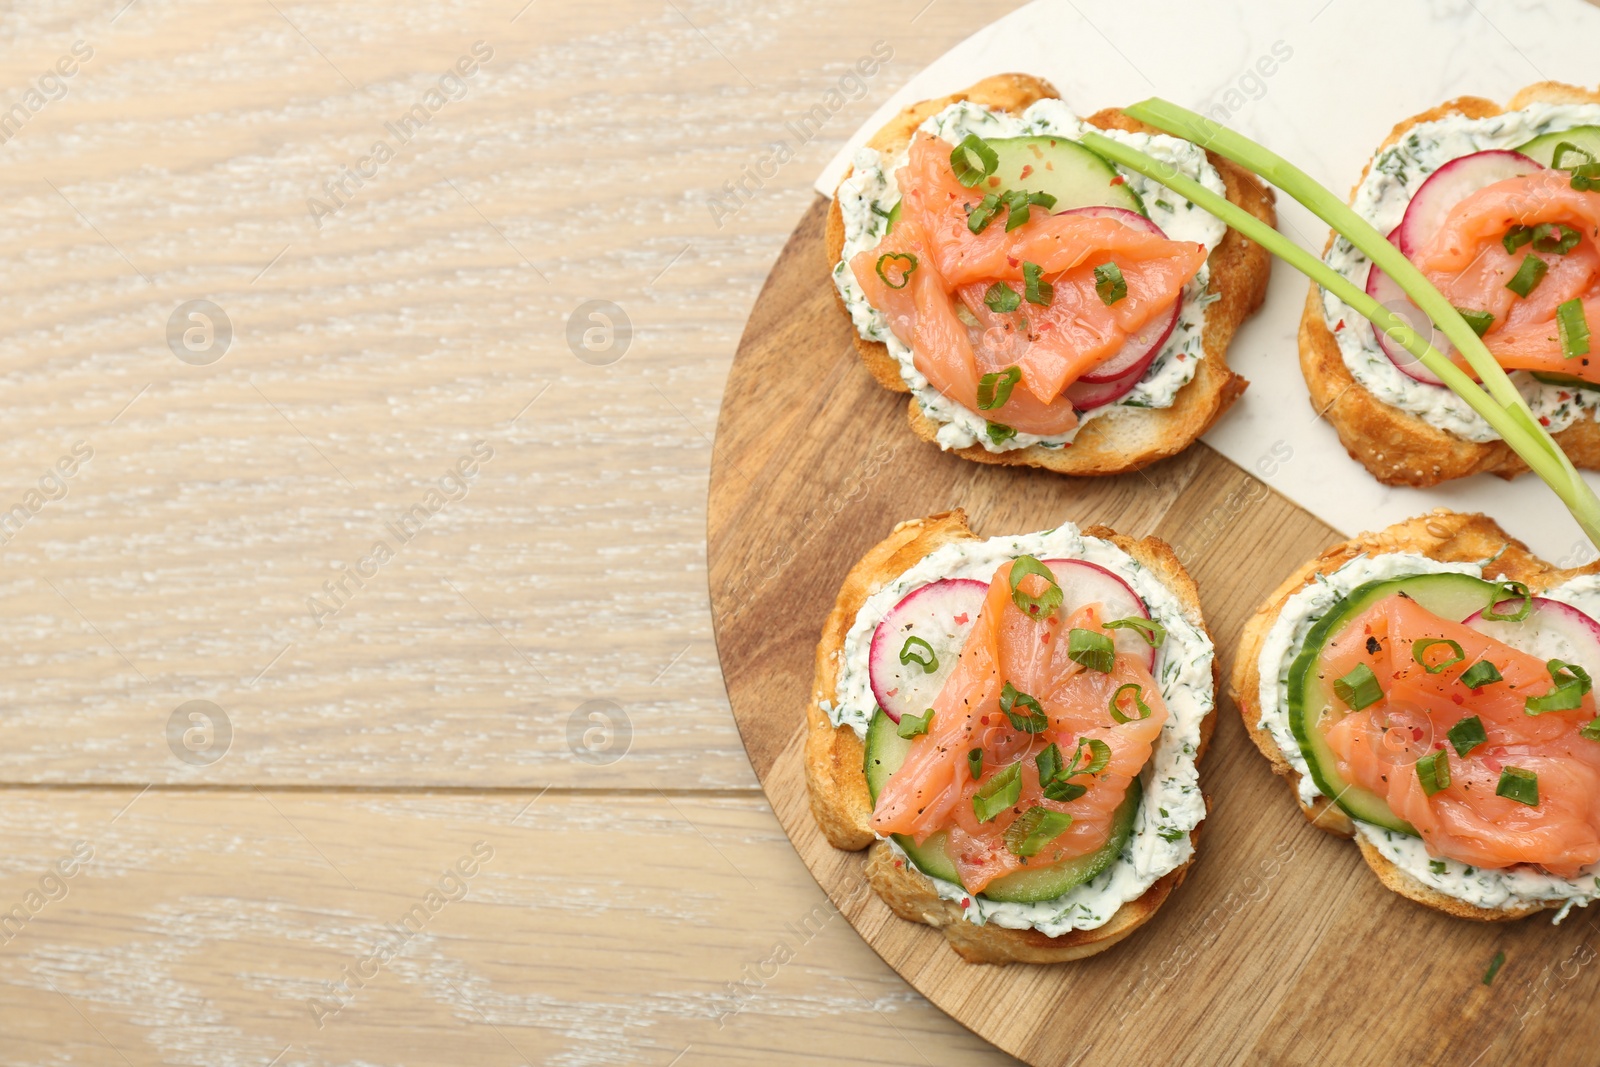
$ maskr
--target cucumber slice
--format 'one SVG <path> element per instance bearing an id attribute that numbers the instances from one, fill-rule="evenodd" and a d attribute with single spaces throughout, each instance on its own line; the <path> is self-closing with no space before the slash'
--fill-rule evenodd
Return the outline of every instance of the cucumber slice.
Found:
<path id="1" fill-rule="evenodd" d="M 901 215 L 902 201 L 898 200 L 890 209 L 886 217 L 885 235 L 891 232 Z"/>
<path id="2" fill-rule="evenodd" d="M 1600 160 L 1600 126 L 1580 126 L 1569 129 L 1548 133 L 1517 147 L 1515 151 L 1531 158 L 1543 166 L 1552 167 L 1555 149 L 1562 142 L 1570 143 Z"/>
<path id="3" fill-rule="evenodd" d="M 1336 720 L 1331 680 L 1319 678 L 1315 667 L 1324 647 L 1360 614 L 1387 596 L 1402 592 L 1436 615 L 1453 620 L 1462 620 L 1499 599 L 1501 586 L 1466 575 L 1445 573 L 1374 581 L 1355 588 L 1310 629 L 1290 669 L 1288 680 L 1288 710 L 1290 723 L 1317 788 L 1353 817 L 1400 832 L 1415 835 L 1414 827 L 1395 815 L 1380 795 L 1345 781 L 1338 773 L 1336 757 L 1326 743 L 1323 731 Z"/>
<path id="4" fill-rule="evenodd" d="M 991 140 L 987 142 L 1000 160 L 992 178 L 999 180 L 996 189 L 1020 189 L 1051 194 L 1056 198 L 1055 212 L 1090 206 L 1110 206 L 1147 214 L 1142 200 L 1110 162 L 1079 143 L 1065 138 L 1036 136 Z"/>
<path id="5" fill-rule="evenodd" d="M 911 739 L 899 738 L 896 725 L 881 708 L 877 708 L 869 724 L 864 742 L 865 758 L 865 773 L 870 795 L 874 804 L 888 778 L 902 765 L 912 743 Z"/>
<path id="6" fill-rule="evenodd" d="M 1077 142 L 1060 137 L 1021 137 L 986 141 L 1000 161 L 992 178 L 978 186 L 979 191 L 999 192 L 1013 189 L 1049 193 L 1056 198 L 1053 213 L 1093 206 L 1117 207 L 1148 216 L 1142 199 L 1126 182 L 1110 162 Z M 897 201 L 888 213 L 885 233 L 891 232 L 901 213 L 901 202 Z"/>
<path id="7" fill-rule="evenodd" d="M 1600 383 L 1593 382 L 1577 377 L 1557 373 L 1541 372 L 1531 372 L 1533 377 L 1542 382 L 1567 388 L 1600 389 Z"/>
<path id="8" fill-rule="evenodd" d="M 1029 903 L 1053 900 L 1101 873 L 1116 859 L 1131 836 L 1142 793 L 1140 780 L 1134 778 L 1114 818 L 1112 831 L 1105 845 L 1094 853 L 1048 866 L 1018 871 L 991 882 L 979 896 L 992 901 Z M 896 726 L 880 708 L 869 723 L 865 744 L 865 771 L 870 794 L 874 803 L 888 778 L 901 766 L 913 741 L 898 737 Z M 930 876 L 959 885 L 961 881 L 955 865 L 946 848 L 947 835 L 943 832 L 929 836 L 920 846 L 908 835 L 893 835 L 896 842 L 918 868 Z"/>

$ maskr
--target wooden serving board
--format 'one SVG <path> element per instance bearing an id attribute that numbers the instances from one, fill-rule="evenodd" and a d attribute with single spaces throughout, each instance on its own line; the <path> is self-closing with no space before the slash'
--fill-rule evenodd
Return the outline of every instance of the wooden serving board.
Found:
<path id="1" fill-rule="evenodd" d="M 1268 1062 L 1272 1064 L 1593 1064 L 1600 1058 L 1590 1003 L 1600 990 L 1595 916 L 1578 910 L 1559 928 L 1540 917 L 1509 924 L 1465 923 L 1413 904 L 1383 889 L 1351 844 L 1312 828 L 1246 736 L 1232 701 L 1219 693 L 1218 724 L 1201 776 L 1211 807 L 1188 879 L 1154 919 L 1125 942 L 1090 960 L 1044 967 L 968 965 L 933 928 L 900 920 L 864 886 L 863 854 L 833 850 L 812 820 L 801 761 L 804 716 L 819 630 L 848 568 L 900 520 L 962 506 L 979 536 L 1032 531 L 1068 521 L 1168 539 L 1197 580 L 1226 678 L 1241 625 L 1284 574 L 1342 537 L 1203 445 L 1142 473 L 1092 481 L 966 462 L 913 438 L 906 421 L 906 397 L 879 389 L 861 366 L 830 284 L 822 237 L 827 201 L 819 197 L 793 233 L 757 301 L 730 374 L 718 426 L 709 500 L 709 576 L 718 647 L 732 708 L 755 771 L 791 841 L 823 889 L 866 941 L 914 987 L 965 1026 L 1032 1065 Z M 1503 950 L 1505 962 L 1492 986 L 1482 982 L 1491 960 Z"/>

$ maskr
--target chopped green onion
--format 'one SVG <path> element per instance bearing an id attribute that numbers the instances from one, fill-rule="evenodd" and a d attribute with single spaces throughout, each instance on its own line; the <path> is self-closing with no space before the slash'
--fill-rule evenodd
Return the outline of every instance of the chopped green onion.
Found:
<path id="1" fill-rule="evenodd" d="M 969 189 L 977 186 L 982 180 L 995 172 L 999 165 L 998 155 L 985 141 L 974 134 L 970 134 L 953 149 L 950 158 L 952 169 L 958 182 Z"/>
<path id="2" fill-rule="evenodd" d="M 1495 794 L 1531 807 L 1539 807 L 1538 776 L 1535 772 L 1511 766 L 1507 766 L 1502 769 Z"/>
<path id="3" fill-rule="evenodd" d="M 1464 671 L 1459 680 L 1470 689 L 1479 689 L 1491 683 L 1501 681 L 1503 677 L 1495 664 L 1486 660 L 1480 660 Z"/>
<path id="4" fill-rule="evenodd" d="M 1552 169 L 1569 170 L 1576 166 L 1595 162 L 1595 157 L 1589 152 L 1568 141 L 1562 141 L 1557 144 L 1552 156 Z M 1578 161 L 1574 163 L 1564 162 L 1569 155 L 1579 157 Z"/>
<path id="5" fill-rule="evenodd" d="M 1548 265 L 1543 260 L 1531 254 L 1525 256 L 1511 280 L 1506 283 L 1505 288 L 1509 289 L 1520 297 L 1527 298 L 1543 279 L 1548 271 Z"/>
<path id="6" fill-rule="evenodd" d="M 1049 720 L 1038 700 L 1032 696 L 1016 689 L 1008 680 L 1004 684 L 999 703 L 1000 708 L 1016 729 L 1032 734 L 1042 733 L 1049 725 Z M 1024 711 L 1013 710 L 1020 708 Z"/>
<path id="7" fill-rule="evenodd" d="M 976 208 L 966 208 L 966 228 L 975 234 L 981 234 L 1002 207 L 1006 210 L 1005 229 L 1006 235 L 1029 220 L 1029 206 L 1037 206 L 1047 211 L 1056 206 L 1056 198 L 1046 192 L 1029 192 L 1025 189 L 1009 189 L 999 195 L 988 194 Z M 982 219 L 978 219 L 979 210 L 982 214 Z"/>
<path id="8" fill-rule="evenodd" d="M 1002 423 L 987 421 L 986 426 L 986 434 L 993 444 L 999 445 L 1017 436 L 1017 429 Z"/>
<path id="9" fill-rule="evenodd" d="M 1036 305 L 1048 306 L 1053 298 L 1053 284 L 1042 281 L 1043 268 L 1035 262 L 1023 261 L 1024 295 L 1027 301 Z"/>
<path id="10" fill-rule="evenodd" d="M 1103 303 L 1109 307 L 1127 296 L 1127 287 L 1125 279 L 1116 263 L 1109 261 L 1094 268 L 1093 272 L 1096 290 Z"/>
<path id="11" fill-rule="evenodd" d="M 1465 655 L 1461 645 L 1456 641 L 1447 639 L 1425 638 L 1414 643 L 1412 649 L 1413 659 L 1430 674 L 1437 674 L 1465 660 Z M 1429 649 L 1441 645 L 1448 647 L 1453 654 L 1450 658 L 1429 664 L 1426 655 Z"/>
<path id="12" fill-rule="evenodd" d="M 898 737 L 908 740 L 927 733 L 931 728 L 935 710 L 929 708 L 920 716 L 908 714 L 903 714 L 897 728 Z"/>
<path id="13" fill-rule="evenodd" d="M 972 801 L 974 812 L 980 822 L 987 822 L 1016 803 L 1020 797 L 1022 782 L 1019 762 L 1013 762 L 993 776 L 975 792 Z"/>
<path id="14" fill-rule="evenodd" d="M 1139 713 L 1136 719 L 1143 720 L 1149 718 L 1152 712 L 1150 708 L 1142 699 L 1142 685 L 1135 683 L 1125 683 L 1115 691 L 1109 703 L 1109 712 L 1114 721 L 1120 724 L 1125 724 L 1135 720 L 1122 712 L 1118 705 L 1123 693 L 1132 690 L 1135 708 Z"/>
<path id="15" fill-rule="evenodd" d="M 1112 751 L 1106 742 L 1095 738 L 1080 738 L 1074 752 L 1072 762 L 1063 773 L 1063 777 L 1070 778 L 1081 774 L 1094 775 L 1100 773 L 1109 763 Z M 1086 747 L 1092 756 L 1091 762 L 1080 768 L 1079 763 Z"/>
<path id="16" fill-rule="evenodd" d="M 1152 647 L 1158 647 L 1165 641 L 1166 631 L 1163 625 L 1153 620 L 1139 617 L 1130 617 L 1102 623 L 1105 629 L 1131 629 L 1140 635 Z"/>
<path id="17" fill-rule="evenodd" d="M 969 231 L 976 235 L 982 233 L 998 213 L 1003 204 L 998 195 L 990 193 L 985 195 L 979 203 L 966 205 Z"/>
<path id="18" fill-rule="evenodd" d="M 1063 768 L 1062 755 L 1059 747 L 1055 742 L 1051 742 L 1046 748 L 1039 752 L 1035 759 L 1038 770 L 1039 780 L 1042 784 L 1047 784 L 1057 776 Z"/>
<path id="19" fill-rule="evenodd" d="M 1008 215 L 1005 231 L 1009 233 L 1026 223 L 1030 217 L 1030 196 L 1025 190 L 1008 190 L 1001 198 L 1007 209 Z"/>
<path id="20" fill-rule="evenodd" d="M 915 635 L 907 638 L 899 654 L 899 662 L 903 665 L 914 662 L 921 666 L 926 674 L 934 673 L 938 668 L 938 659 L 931 645 L 925 640 Z"/>
<path id="21" fill-rule="evenodd" d="M 1069 633 L 1068 654 L 1070 659 L 1089 669 L 1109 675 L 1115 664 L 1115 649 L 1111 638 L 1097 631 L 1074 627 Z"/>
<path id="22" fill-rule="evenodd" d="M 1496 591 L 1490 604 L 1483 610 L 1482 617 L 1490 621 L 1523 621 L 1532 610 L 1532 596 L 1530 590 L 1524 583 L 1511 581 L 1502 583 Z M 1499 606 L 1503 603 L 1508 603 L 1513 599 L 1520 600 L 1519 605 L 1515 611 L 1507 612 L 1499 612 Z M 1508 599 L 1501 600 L 1502 595 Z"/>
<path id="23" fill-rule="evenodd" d="M 1429 860 L 1429 867 L 1430 871 L 1435 874 L 1445 874 L 1447 869 L 1445 862 L 1441 860 Z"/>
<path id="24" fill-rule="evenodd" d="M 981 779 L 984 763 L 984 752 L 982 748 L 978 747 L 969 750 L 967 754 L 967 763 L 970 775 L 974 781 Z"/>
<path id="25" fill-rule="evenodd" d="M 1596 188 L 1600 173 L 1600 166 L 1593 155 L 1570 142 L 1562 141 L 1556 146 L 1552 158 L 1552 169 L 1565 170 L 1572 175 L 1570 184 L 1573 189 L 1587 191 Z M 1577 162 L 1566 162 L 1568 156 L 1579 158 Z"/>
<path id="26" fill-rule="evenodd" d="M 1069 782 L 1062 778 L 1056 778 L 1043 787 L 1043 794 L 1045 798 L 1061 802 L 1070 802 L 1083 796 L 1088 791 L 1086 786 Z"/>
<path id="27" fill-rule="evenodd" d="M 1572 227 L 1559 223 L 1541 223 L 1534 227 L 1532 238 L 1532 248 L 1538 252 L 1565 255 L 1569 254 L 1581 240 L 1581 233 Z"/>
<path id="28" fill-rule="evenodd" d="M 1477 746 L 1487 741 L 1487 736 L 1481 720 L 1477 715 L 1463 718 L 1453 725 L 1447 733 L 1447 737 L 1459 756 L 1464 758 Z"/>
<path id="29" fill-rule="evenodd" d="M 1482 980 L 1483 985 L 1491 985 L 1506 960 L 1505 952 L 1502 950 L 1497 952 L 1491 961 Z"/>
<path id="30" fill-rule="evenodd" d="M 1479 338 L 1485 334 L 1494 321 L 1495 317 L 1492 313 L 1485 311 L 1480 311 L 1456 307 L 1456 311 Z"/>
<path id="31" fill-rule="evenodd" d="M 1016 384 L 1021 381 L 1021 372 L 1018 366 L 1013 365 L 1000 372 L 993 372 L 982 375 L 978 383 L 977 402 L 980 410 L 993 410 L 1004 406 L 1008 401 Z"/>
<path id="32" fill-rule="evenodd" d="M 1570 182 L 1571 188 L 1581 191 L 1592 191 L 1600 187 L 1600 163 L 1592 162 L 1587 162 L 1568 168 L 1572 176 Z"/>
<path id="33" fill-rule="evenodd" d="M 1572 358 L 1588 354 L 1590 350 L 1590 332 L 1586 319 L 1584 307 L 1581 298 L 1574 298 L 1557 305 L 1557 321 L 1559 338 L 1565 358 Z"/>
<path id="34" fill-rule="evenodd" d="M 879 257 L 876 266 L 876 272 L 885 285 L 891 289 L 898 290 L 906 287 L 912 274 L 918 268 L 918 260 L 916 256 L 909 253 L 887 253 Z M 900 281 L 897 286 L 886 272 L 885 267 L 886 262 L 890 263 L 891 267 L 896 263 L 902 262 L 906 264 L 900 274 Z"/>
<path id="35" fill-rule="evenodd" d="M 1579 732 L 1581 736 L 1588 740 L 1600 742 L 1600 717 L 1591 720 L 1581 728 Z"/>
<path id="36" fill-rule="evenodd" d="M 1592 689 L 1592 679 L 1585 669 L 1576 664 L 1552 660 L 1547 662 L 1547 669 L 1551 670 L 1552 677 L 1569 685 L 1571 679 L 1576 679 L 1581 686 L 1583 692 L 1588 694 Z M 1568 677 L 1565 681 L 1558 676 L 1563 673 Z"/>
<path id="37" fill-rule="evenodd" d="M 1036 621 L 1049 618 L 1063 604 L 1064 594 L 1052 571 L 1036 558 L 1030 555 L 1022 555 L 1013 560 L 1009 574 L 1010 593 L 1015 606 Z M 1025 592 L 1020 587 L 1022 580 L 1031 574 L 1048 582 L 1046 590 L 1036 597 Z"/>
<path id="38" fill-rule="evenodd" d="M 1074 751 L 1071 763 L 1063 769 L 1058 767 L 1060 756 L 1057 748 L 1054 758 L 1057 768 L 1051 778 L 1044 778 L 1044 762 L 1040 763 L 1044 797 L 1061 802 L 1076 800 L 1087 792 L 1087 787 L 1070 781 L 1074 776 L 1099 774 L 1109 763 L 1112 754 L 1109 745 L 1098 739 L 1080 739 Z M 1086 765 L 1080 765 L 1086 748 L 1093 759 Z"/>
<path id="39" fill-rule="evenodd" d="M 1449 787 L 1451 780 L 1448 758 L 1444 750 L 1437 750 L 1416 761 L 1415 768 L 1425 794 L 1430 797 Z"/>
<path id="40" fill-rule="evenodd" d="M 1158 98 L 1123 109 L 1132 117 L 1193 142 L 1235 162 L 1282 189 L 1328 223 L 1400 285 L 1420 310 L 1441 329 L 1470 367 L 1466 371 L 1433 348 L 1405 320 L 1269 224 L 1162 161 L 1093 130 L 1084 132 L 1079 142 L 1117 164 L 1159 182 L 1282 259 L 1385 332 L 1395 330 L 1396 340 L 1477 413 L 1563 501 L 1590 540 L 1600 547 L 1600 500 L 1544 426 L 1540 425 L 1505 370 L 1432 284 L 1395 246 L 1336 195 L 1280 156 L 1203 116 Z"/>
<path id="41" fill-rule="evenodd" d="M 984 303 L 992 311 L 999 314 L 1004 314 L 1014 312 L 1020 307 L 1021 298 L 1017 292 L 1007 284 L 1003 282 L 997 282 L 990 285 L 984 294 Z"/>
<path id="42" fill-rule="evenodd" d="M 1542 696 L 1525 699 L 1525 712 L 1530 715 L 1538 715 L 1546 712 L 1576 710 L 1582 706 L 1582 697 L 1592 689 L 1592 682 L 1587 672 L 1580 666 L 1551 658 L 1546 665 L 1552 679 L 1552 688 Z"/>
<path id="43" fill-rule="evenodd" d="M 1004 838 L 1007 849 L 1014 855 L 1023 858 L 1032 857 L 1069 828 L 1073 820 L 1069 813 L 1055 811 L 1041 806 L 1033 806 L 1015 820 L 1005 831 Z"/>
<path id="44" fill-rule="evenodd" d="M 1520 248 L 1531 243 L 1533 239 L 1533 229 L 1524 225 L 1514 225 L 1503 236 L 1501 242 L 1507 254 L 1514 254 Z"/>
<path id="45" fill-rule="evenodd" d="M 1383 699 L 1383 693 L 1376 677 L 1368 665 L 1359 664 L 1344 676 L 1335 680 L 1333 684 L 1335 695 L 1354 711 L 1359 711 Z"/>

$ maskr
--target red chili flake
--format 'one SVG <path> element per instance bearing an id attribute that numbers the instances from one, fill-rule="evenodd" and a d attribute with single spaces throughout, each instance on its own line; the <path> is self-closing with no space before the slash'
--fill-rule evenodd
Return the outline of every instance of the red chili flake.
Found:
<path id="1" fill-rule="evenodd" d="M 903 861 L 897 859 L 894 864 L 897 869 L 903 868 Z"/>
<path id="2" fill-rule="evenodd" d="M 1462 695 L 1458 694 L 1452 694 L 1452 698 L 1455 703 L 1459 705 L 1464 704 L 1464 699 Z"/>
<path id="3" fill-rule="evenodd" d="M 986 714 L 980 717 L 980 723 L 983 725 L 989 725 L 989 718 Z"/>
<path id="4" fill-rule="evenodd" d="M 1420 728 L 1414 727 L 1412 732 L 1414 740 L 1421 740 L 1424 735 L 1424 731 Z"/>
<path id="5" fill-rule="evenodd" d="M 1121 185 L 1126 183 L 1126 178 L 1119 174 L 1111 180 L 1110 185 L 1114 186 Z"/>
<path id="6" fill-rule="evenodd" d="M 1034 169 L 1032 165 L 1028 164 L 1022 169 L 1019 176 L 1024 179 L 1030 176 Z"/>
<path id="7" fill-rule="evenodd" d="M 1570 392 L 1562 390 L 1558 394 L 1558 399 L 1561 401 L 1566 401 L 1570 399 L 1572 395 Z"/>
<path id="8" fill-rule="evenodd" d="M 1540 416 L 1538 421 L 1540 422 L 1541 426 L 1548 427 L 1550 424 L 1549 418 L 1546 416 Z"/>
<path id="9" fill-rule="evenodd" d="M 1343 319 L 1340 319 L 1335 327 L 1335 331 L 1342 331 L 1345 327 L 1345 323 Z"/>
<path id="10" fill-rule="evenodd" d="M 1041 642 L 1047 644 L 1050 639 L 1050 634 L 1048 630 L 1041 634 Z"/>
<path id="11" fill-rule="evenodd" d="M 1008 256 L 1007 259 L 1008 266 L 1015 267 L 1018 265 L 1018 259 L 1014 257 Z"/>
<path id="12" fill-rule="evenodd" d="M 1433 747 L 1436 750 L 1442 750 L 1444 746 L 1444 742 L 1440 741 L 1435 741 Z"/>
<path id="13" fill-rule="evenodd" d="M 959 625 L 965 625 L 969 620 L 969 616 L 966 612 L 956 616 L 955 616 L 953 621 Z"/>
<path id="14" fill-rule="evenodd" d="M 1001 179 L 997 176 L 993 176 L 988 179 L 988 183 L 992 189 L 999 187 L 1001 183 Z"/>
<path id="15" fill-rule="evenodd" d="M 962 905 L 963 908 L 969 908 L 971 903 L 970 898 L 963 898 Z"/>
<path id="16" fill-rule="evenodd" d="M 886 695 L 893 697 L 899 692 L 898 688 L 894 689 L 888 690 Z"/>

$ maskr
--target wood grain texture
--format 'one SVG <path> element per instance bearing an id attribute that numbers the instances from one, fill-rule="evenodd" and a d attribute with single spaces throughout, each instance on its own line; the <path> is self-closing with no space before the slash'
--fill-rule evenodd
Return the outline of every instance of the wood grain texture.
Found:
<path id="1" fill-rule="evenodd" d="M 78 839 L 94 844 L 96 858 L 0 952 L 0 1064 L 29 1064 L 559 1064 L 1012 1063 L 914 994 L 835 918 L 770 979 L 758 973 L 786 932 L 828 906 L 767 811 L 727 708 L 712 639 L 704 565 L 705 491 L 723 382 L 746 315 L 828 155 L 893 87 L 1011 3 L 987 0 L 852 3 L 622 0 L 605 8 L 565 1 L 47 0 L 0 9 L 0 114 L 80 41 L 94 52 L 0 146 L 0 514 L 19 502 L 78 440 L 94 451 L 57 498 L 0 537 L 0 912 L 18 905 Z M 486 872 L 338 1016 L 318 1030 L 306 1004 L 479 838 L 498 849 Z M 319 629 L 305 601 L 352 564 L 480 439 L 495 449 L 465 496 L 445 506 Z M 882 38 L 897 58 L 725 219 L 707 206 Z M 219 704 L 234 734 L 225 756 L 208 766 L 179 760 L 167 742 L 168 717 L 193 698 Z M 234 339 L 216 363 L 182 363 L 168 347 L 168 317 L 192 298 L 223 307 Z M 567 344 L 568 318 L 593 298 L 620 304 L 634 332 L 616 363 L 584 363 Z M 403 147 L 388 130 L 480 39 L 495 55 Z M 307 207 L 383 138 L 398 150 L 318 226 Z M 580 714 L 595 699 L 615 704 L 611 735 Z M 507 829 L 532 793 L 556 788 Z"/>
<path id="2" fill-rule="evenodd" d="M 1580 911 L 1559 927 L 1537 920 L 1496 927 L 1467 923 L 1413 905 L 1382 888 L 1351 845 L 1313 829 L 1249 742 L 1232 702 L 1226 701 L 1200 778 L 1212 805 L 1188 879 L 1154 919 L 1122 944 L 1089 960 L 1047 967 L 967 965 L 932 928 L 899 920 L 863 886 L 863 854 L 833 850 L 813 822 L 801 768 L 802 728 L 816 635 L 847 569 L 900 520 L 964 506 L 980 536 L 1032 531 L 1067 520 L 1169 539 L 1197 581 L 1227 677 L 1241 625 L 1288 571 L 1341 537 L 1202 445 L 1142 473 L 1089 482 L 970 464 L 910 438 L 900 398 L 879 390 L 859 364 L 828 282 L 822 230 L 827 202 L 818 198 L 799 226 L 757 303 L 729 380 L 713 467 L 708 527 L 712 603 L 734 716 L 774 810 L 813 874 L 857 930 L 912 985 L 977 1033 L 1031 1064 L 1265 1063 L 1288 1064 L 1499 1063 L 1510 1058 L 1576 1065 L 1593 1061 L 1584 1005 L 1600 990 L 1595 917 Z M 1261 459 L 1296 477 L 1292 444 L 1285 442 Z M 1507 963 L 1493 986 L 1481 980 L 1499 950 Z M 810 358 L 794 359 L 796 338 L 811 338 Z"/>
<path id="3" fill-rule="evenodd" d="M 890 974 L 817 892 L 759 796 L 606 796 L 516 792 L 493 795 L 360 795 L 315 791 L 63 790 L 0 793 L 8 828 L 0 885 L 0 1060 L 8 1064 L 264 1064 L 562 1065 L 799 1062 L 807 1052 L 851 1064 L 1003 1062 Z M 50 893 L 25 923 L 6 917 L 32 893 Z M 76 846 L 88 861 L 40 887 Z"/>

